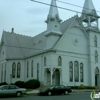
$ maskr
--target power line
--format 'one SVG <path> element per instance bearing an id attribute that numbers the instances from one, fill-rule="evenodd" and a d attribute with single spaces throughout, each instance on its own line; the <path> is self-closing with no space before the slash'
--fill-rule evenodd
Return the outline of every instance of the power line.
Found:
<path id="1" fill-rule="evenodd" d="M 34 0 L 31 0 L 31 1 L 42 4 L 55 7 L 66 10 L 70 10 L 69 11 L 81 13 L 82 12 L 80 12 L 73 10 L 61 7 L 52 5 L 47 3 L 42 2 Z"/>
<path id="2" fill-rule="evenodd" d="M 66 8 L 58 6 L 53 5 L 46 3 L 34 0 L 31 0 L 31 1 L 42 4 L 55 7 L 65 10 L 71 11 L 77 13 L 84 14 L 88 16 L 91 16 L 93 15 L 88 14 L 77 11 Z M 94 18 L 95 17 L 97 16 L 93 16 Z M 99 16 L 98 15 L 98 17 L 99 17 Z"/>
<path id="3" fill-rule="evenodd" d="M 90 10 L 94 10 L 92 9 L 91 9 L 80 6 L 69 3 L 58 0 L 54 0 L 58 2 L 59 2 L 70 5 L 81 8 L 84 8 Z M 100 11 L 95 11 L 98 12 L 100 13 Z"/>

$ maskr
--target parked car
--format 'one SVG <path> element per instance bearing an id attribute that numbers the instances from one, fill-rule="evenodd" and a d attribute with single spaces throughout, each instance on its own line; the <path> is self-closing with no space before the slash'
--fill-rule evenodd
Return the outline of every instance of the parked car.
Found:
<path id="1" fill-rule="evenodd" d="M 11 96 L 12 95 L 13 96 L 14 95 L 18 97 L 19 97 L 23 94 L 26 94 L 26 89 L 24 88 L 19 88 L 18 86 L 14 85 L 4 85 L 0 86 L 0 96 Z"/>
<path id="2" fill-rule="evenodd" d="M 55 94 L 63 94 L 64 93 L 66 95 L 71 92 L 72 92 L 71 87 L 69 87 L 62 85 L 58 85 L 56 86 L 52 86 L 46 89 L 41 90 L 39 91 L 39 95 L 50 95 L 48 96 Z"/>

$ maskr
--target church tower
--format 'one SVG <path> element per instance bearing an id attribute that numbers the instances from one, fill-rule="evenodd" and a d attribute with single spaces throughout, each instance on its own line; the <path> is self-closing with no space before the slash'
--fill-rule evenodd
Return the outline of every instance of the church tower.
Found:
<path id="1" fill-rule="evenodd" d="M 50 48 L 55 44 L 62 34 L 60 30 L 60 22 L 63 20 L 60 19 L 57 7 L 56 1 L 54 0 L 52 0 L 51 3 L 49 13 L 47 17 L 47 20 L 45 21 L 47 24 L 47 30 L 45 34 L 45 35 L 47 39 L 47 41 L 46 48 Z"/>
<path id="2" fill-rule="evenodd" d="M 97 70 L 100 69 L 99 65 L 100 61 L 98 60 L 99 58 L 98 54 L 100 54 L 100 47 L 99 43 L 100 39 L 99 41 L 100 37 L 100 32 L 99 28 L 98 23 L 99 16 L 98 16 L 94 6 L 92 0 L 85 0 L 84 7 L 80 18 L 81 18 L 83 25 L 88 35 L 88 45 L 87 47 L 89 52 L 88 61 L 88 76 L 89 74 L 88 79 L 89 79 L 88 81 L 91 86 L 98 86 L 100 82 L 99 76 L 100 78 L 100 76 L 97 72 Z"/>
<path id="3" fill-rule="evenodd" d="M 94 6 L 92 0 L 85 0 L 85 1 L 82 13 L 80 19 L 81 17 L 82 22 L 84 26 L 87 30 L 90 29 L 98 30 L 99 29 L 98 26 L 98 22 L 99 16 L 98 16 Z"/>

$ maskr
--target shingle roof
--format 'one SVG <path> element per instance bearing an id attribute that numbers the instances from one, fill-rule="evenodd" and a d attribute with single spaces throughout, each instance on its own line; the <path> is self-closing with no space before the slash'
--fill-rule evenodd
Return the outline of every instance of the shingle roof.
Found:
<path id="1" fill-rule="evenodd" d="M 70 25 L 74 20 L 77 16 L 77 15 L 74 16 L 65 21 L 60 24 L 62 34 L 63 33 L 65 33 L 65 32 L 68 28 Z"/>
<path id="2" fill-rule="evenodd" d="M 6 41 L 5 42 L 3 45 L 6 46 L 7 58 L 7 59 L 16 58 L 24 58 L 28 56 L 29 55 L 34 54 L 34 53 L 39 51 L 43 49 L 45 45 L 45 41 L 46 39 L 44 35 L 44 33 L 42 33 L 34 37 L 30 37 L 26 36 L 13 33 L 6 32 L 4 31 L 3 33 L 5 36 Z"/>

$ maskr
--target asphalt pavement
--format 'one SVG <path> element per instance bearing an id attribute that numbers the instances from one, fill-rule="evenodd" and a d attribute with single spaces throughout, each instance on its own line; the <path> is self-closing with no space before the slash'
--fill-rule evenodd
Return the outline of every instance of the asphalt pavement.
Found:
<path id="1" fill-rule="evenodd" d="M 86 92 L 84 93 L 77 94 L 73 93 L 75 94 L 64 95 L 60 95 L 46 96 L 37 96 L 31 95 L 19 97 L 12 97 L 6 98 L 8 97 L 3 98 L 0 98 L 0 100 L 92 100 L 90 96 L 90 92 Z M 99 100 L 99 99 L 98 98 L 98 100 Z"/>
<path id="2" fill-rule="evenodd" d="M 100 89 L 82 89 L 78 90 L 76 89 L 72 89 L 73 92 L 71 93 L 80 93 L 91 92 L 95 91 L 96 92 L 100 92 Z M 27 95 L 37 95 L 39 91 L 38 89 L 34 89 L 36 90 L 29 91 L 28 90 Z"/>

